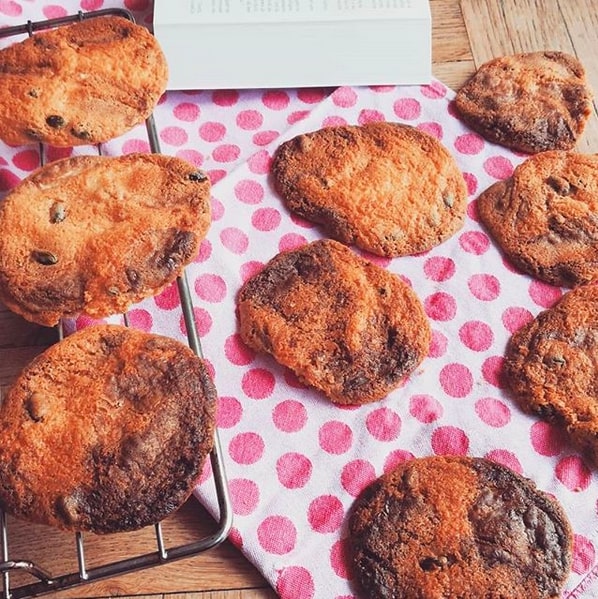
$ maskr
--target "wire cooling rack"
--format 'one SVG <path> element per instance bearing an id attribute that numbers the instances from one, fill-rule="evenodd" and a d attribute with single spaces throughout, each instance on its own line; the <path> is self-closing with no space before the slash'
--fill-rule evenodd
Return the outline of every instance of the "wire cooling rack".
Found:
<path id="1" fill-rule="evenodd" d="M 214 530 L 195 539 L 171 546 L 165 541 L 162 521 L 154 526 L 155 549 L 143 554 L 127 556 L 113 561 L 108 561 L 90 567 L 87 562 L 86 549 L 88 542 L 93 542 L 94 534 L 85 539 L 82 533 L 75 533 L 74 551 L 78 568 L 57 574 L 51 564 L 40 564 L 23 556 L 12 556 L 9 518 L 0 508 L 0 573 L 3 585 L 3 599 L 22 599 L 71 588 L 191 557 L 216 546 L 225 540 L 232 526 L 232 511 L 218 434 L 216 430 L 213 449 L 210 455 L 212 473 L 219 513 Z M 38 31 L 63 26 L 83 19 L 98 18 L 109 15 L 121 16 L 134 22 L 132 14 L 124 9 L 106 9 L 35 22 L 28 21 L 21 25 L 0 29 L 0 38 L 22 35 L 32 36 Z M 176 280 L 189 346 L 198 356 L 203 357 L 200 341 L 195 322 L 189 288 L 185 272 Z M 146 130 L 151 151 L 156 154 L 161 152 L 153 115 L 146 120 Z M 63 323 L 56 328 L 59 340 L 63 338 Z M 44 165 L 44 148 L 40 145 L 40 163 Z M 121 535 L 118 544 L 127 546 Z M 125 325 L 130 324 L 125 313 L 123 319 Z M 97 146 L 98 154 L 102 153 L 101 143 Z M 13 583 L 17 576 L 21 582 Z M 26 581 L 22 583 L 24 573 Z M 127 535 L 134 533 L 121 533 Z"/>

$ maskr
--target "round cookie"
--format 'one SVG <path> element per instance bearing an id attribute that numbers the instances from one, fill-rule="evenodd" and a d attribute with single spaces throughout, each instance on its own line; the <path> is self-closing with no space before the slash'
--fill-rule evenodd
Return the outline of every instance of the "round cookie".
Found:
<path id="1" fill-rule="evenodd" d="M 416 369 L 428 352 L 431 335 L 430 326 L 420 301 L 412 289 L 397 276 L 358 256 L 345 246 L 333 240 L 319 240 L 295 250 L 279 254 L 268 263 L 263 270 L 245 283 L 237 298 L 240 332 L 243 341 L 254 350 L 271 354 L 279 363 L 294 371 L 301 381 L 321 391 L 333 402 L 339 404 L 360 404 L 382 399 Z"/>
<path id="2" fill-rule="evenodd" d="M 475 73 L 457 92 L 454 103 L 458 114 L 472 128 L 488 140 L 514 150 L 529 153 L 535 153 L 554 149 L 568 150 L 573 148 L 582 134 L 592 111 L 592 93 L 582 64 L 573 56 L 557 51 L 544 51 L 498 57 L 480 66 Z"/>
<path id="3" fill-rule="evenodd" d="M 147 29 L 119 16 L 102 16 L 82 20 L 73 24 L 35 33 L 32 37 L 0 50 L 0 139 L 11 145 L 22 145 L 40 142 L 56 146 L 72 146 L 104 142 L 124 133 L 143 121 L 150 115 L 166 87 L 168 70 L 165 57 L 157 41 Z"/>
<path id="4" fill-rule="evenodd" d="M 572 532 L 564 510 L 551 497 L 537 489 L 531 481 L 498 464 L 483 458 L 448 456 L 436 456 L 409 460 L 370 484 L 358 498 L 350 515 L 348 540 L 353 552 L 351 567 L 367 599 L 435 599 L 439 597 L 502 599 L 558 599 L 570 571 L 572 548 Z"/>
<path id="5" fill-rule="evenodd" d="M 53 162 L 35 172 L 13 189 L 0 204 L 0 298 L 10 309 L 31 321 L 44 325 L 55 325 L 62 317 L 85 313 L 95 318 L 125 312 L 129 305 L 158 292 L 172 281 L 193 258 L 210 224 L 210 182 L 204 174 L 183 160 L 158 154 L 131 154 L 117 157 L 79 156 Z"/>
<path id="6" fill-rule="evenodd" d="M 205 365 L 188 347 L 172 339 L 114 325 L 100 325 L 81 330 L 49 348 L 24 369 L 7 394 L 0 407 L 0 504 L 5 511 L 19 518 L 68 530 L 107 533 L 133 530 L 158 522 L 176 509 L 189 497 L 202 471 L 203 463 L 213 444 L 215 420 L 216 392 Z"/>
<path id="7" fill-rule="evenodd" d="M 587 155 L 562 151 L 549 151 L 532 156 L 517 167 L 509 179 L 497 182 L 480 195 L 477 202 L 479 216 L 505 254 L 518 268 L 535 277 L 554 285 L 572 287 L 598 279 L 598 155 Z"/>
<path id="8" fill-rule="evenodd" d="M 346 244 L 353 244 L 377 255 L 393 257 L 423 252 L 442 243 L 462 227 L 465 215 L 467 194 L 464 178 L 452 156 L 433 136 L 409 126 L 386 122 L 378 122 L 364 125 L 331 127 L 298 136 L 282 144 L 275 153 L 271 170 L 275 188 L 291 211 L 309 220 L 320 224 L 328 235 Z"/>
<path id="9" fill-rule="evenodd" d="M 540 313 L 537 317 L 517 331 L 511 338 L 506 349 L 503 374 L 505 383 L 523 408 L 559 426 L 568 433 L 573 443 L 598 465 L 598 415 L 595 410 L 598 400 L 598 286 L 593 284 L 579 287 L 566 293 L 555 306 Z"/>

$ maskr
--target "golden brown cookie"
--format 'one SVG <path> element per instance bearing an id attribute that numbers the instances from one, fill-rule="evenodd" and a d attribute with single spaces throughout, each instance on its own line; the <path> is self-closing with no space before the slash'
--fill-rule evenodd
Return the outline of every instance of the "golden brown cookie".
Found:
<path id="1" fill-rule="evenodd" d="M 64 529 L 105 533 L 133 530 L 158 522 L 175 510 L 188 498 L 200 476 L 205 458 L 213 446 L 216 392 L 205 365 L 188 347 L 172 339 L 114 325 L 100 325 L 81 330 L 49 348 L 24 369 L 0 406 L 0 504 L 5 511 L 23 519 Z"/>
<path id="2" fill-rule="evenodd" d="M 463 226 L 466 206 L 467 192 L 463 176 L 450 153 L 431 135 L 409 126 L 384 121 L 360 126 L 345 126 L 331 127 L 298 136 L 282 144 L 275 153 L 272 168 L 274 186 L 291 211 L 309 220 L 320 224 L 328 235 L 346 244 L 353 244 L 377 255 L 392 257 L 423 252 L 443 242 Z"/>
<path id="3" fill-rule="evenodd" d="M 349 541 L 353 550 L 352 568 L 368 599 L 435 599 L 441 597 L 467 599 L 558 599 L 571 568 L 573 536 L 565 511 L 553 498 L 536 488 L 533 482 L 494 462 L 481 458 L 449 456 L 435 456 L 408 461 L 372 483 L 358 498 L 349 517 Z"/>
<path id="4" fill-rule="evenodd" d="M 166 87 L 168 72 L 166 60 L 156 40 L 147 29 L 122 17 L 114 16 L 102 16 L 82 20 L 73 24 L 39 32 L 24 41 L 16 43 L 0 51 L 0 138 L 13 146 L 41 142 L 57 146 L 71 146 L 103 142 L 123 134 L 149 116 Z"/>
<path id="5" fill-rule="evenodd" d="M 573 443 L 598 465 L 598 377 L 598 285 L 591 284 L 568 291 L 555 306 L 543 312 L 513 335 L 506 349 L 503 374 L 505 383 L 523 408 L 561 427 L 568 432 Z"/>
<path id="6" fill-rule="evenodd" d="M 343 244 L 330 240 L 319 240 L 298 249 L 279 254 L 242 287 L 237 300 L 241 337 L 249 347 L 272 355 L 278 362 L 294 371 L 303 382 L 320 390 L 332 401 L 339 404 L 360 404 L 382 399 L 416 369 L 428 352 L 431 334 L 429 324 L 420 301 L 410 287 L 397 276 L 359 257 Z"/>
<path id="7" fill-rule="evenodd" d="M 524 272 L 554 285 L 572 287 L 598 279 L 598 155 L 586 155 L 561 151 L 551 151 L 534 155 L 517 167 L 511 178 L 496 183 L 480 195 L 477 202 L 479 216 L 501 248 L 512 262 Z"/>
<path id="8" fill-rule="evenodd" d="M 131 154 L 119 157 L 80 156 L 57 161 L 39 169 L 14 188 L 0 204 L 0 299 L 12 310 L 29 320 L 44 325 L 55 325 L 61 317 L 84 313 L 96 318 L 125 311 L 129 305 L 158 292 L 173 280 L 194 257 L 210 223 L 210 182 L 204 174 L 183 160 L 158 154 Z"/>
<path id="9" fill-rule="evenodd" d="M 455 106 L 459 115 L 469 126 L 490 141 L 518 151 L 533 153 L 555 149 L 568 150 L 573 148 L 582 134 L 587 121 L 592 113 L 592 93 L 582 64 L 573 56 L 557 51 L 544 51 L 498 57 L 482 65 L 456 94 Z"/>

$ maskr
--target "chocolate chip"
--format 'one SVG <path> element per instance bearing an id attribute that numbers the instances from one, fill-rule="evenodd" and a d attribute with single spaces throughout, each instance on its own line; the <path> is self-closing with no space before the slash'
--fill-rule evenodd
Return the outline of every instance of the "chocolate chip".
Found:
<path id="1" fill-rule="evenodd" d="M 41 141 L 43 138 L 42 134 L 38 131 L 30 128 L 25 130 L 25 135 L 31 139 L 35 141 Z"/>
<path id="2" fill-rule="evenodd" d="M 58 260 L 57 256 L 50 251 L 42 250 L 33 250 L 31 254 L 32 259 L 40 264 L 47 266 L 57 264 Z"/>
<path id="3" fill-rule="evenodd" d="M 62 128 L 65 124 L 65 120 L 59 115 L 51 115 L 46 118 L 46 122 L 49 126 L 53 128 L 58 129 Z"/>
<path id="4" fill-rule="evenodd" d="M 38 98 L 39 96 L 39 91 L 36 89 L 32 89 L 27 92 L 27 95 L 33 98 Z"/>
<path id="5" fill-rule="evenodd" d="M 66 217 L 66 209 L 64 203 L 59 201 L 55 201 L 52 205 L 50 209 L 50 215 L 49 219 L 52 224 L 56 224 L 62 222 Z"/>
<path id="6" fill-rule="evenodd" d="M 25 404 L 25 408 L 29 416 L 33 421 L 38 422 L 42 421 L 49 411 L 49 408 L 47 404 L 39 393 L 34 392 L 30 395 Z"/>
<path id="7" fill-rule="evenodd" d="M 196 171 L 194 172 L 189 174 L 188 177 L 189 180 L 195 182 L 202 182 L 207 180 L 207 175 L 201 171 Z"/>
<path id="8" fill-rule="evenodd" d="M 558 176 L 551 175 L 546 179 L 546 183 L 555 191 L 560 195 L 563 196 L 569 195 L 571 191 L 571 185 L 569 181 L 562 177 Z"/>
<path id="9" fill-rule="evenodd" d="M 125 272 L 128 281 L 133 289 L 138 289 L 140 282 L 140 277 L 138 271 L 131 268 L 127 268 Z"/>
<path id="10" fill-rule="evenodd" d="M 70 132 L 75 137 L 82 140 L 90 140 L 91 136 L 90 132 L 82 128 L 72 128 Z"/>

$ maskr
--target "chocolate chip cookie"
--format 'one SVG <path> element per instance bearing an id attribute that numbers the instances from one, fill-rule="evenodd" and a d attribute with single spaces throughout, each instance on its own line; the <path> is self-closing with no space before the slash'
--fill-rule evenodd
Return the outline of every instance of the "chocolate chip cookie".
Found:
<path id="1" fill-rule="evenodd" d="M 31 321 L 44 325 L 54 325 L 63 317 L 84 313 L 94 318 L 124 312 L 130 305 L 158 292 L 171 282 L 194 257 L 210 223 L 210 183 L 206 175 L 184 160 L 157 154 L 131 154 L 117 157 L 79 156 L 50 163 L 33 173 L 10 192 L 0 205 L 0 298 L 10 309 Z"/>
<path id="2" fill-rule="evenodd" d="M 592 93 L 582 64 L 575 57 L 559 51 L 544 51 L 518 54 L 496 58 L 480 66 L 474 75 L 458 90 L 455 100 L 455 106 L 460 117 L 473 129 L 490 141 L 521 152 L 532 153 L 556 149 L 569 150 L 575 147 L 592 112 Z"/>
<path id="3" fill-rule="evenodd" d="M 516 266 L 528 274 L 554 285 L 572 287 L 598 279 L 598 156 L 561 151 L 550 151 L 535 155 L 517 167 L 511 178 L 496 183 L 480 195 L 477 202 L 479 216 L 503 251 Z"/>
<path id="4" fill-rule="evenodd" d="M 150 115 L 166 87 L 168 72 L 165 56 L 153 35 L 145 28 L 119 16 L 98 16 L 53 29 L 41 31 L 0 51 L 0 139 L 13 146 L 41 142 L 56 146 L 72 146 L 104 142 L 125 133 Z"/>
<path id="5" fill-rule="evenodd" d="M 429 599 L 441 597 L 458 597 L 462 599 L 558 599 L 570 572 L 572 548 L 572 531 L 564 510 L 555 500 L 535 487 L 531 481 L 496 463 L 482 458 L 447 456 L 435 456 L 410 460 L 375 481 L 357 499 L 349 520 L 349 541 L 353 551 L 351 567 L 367 599 Z"/>
<path id="6" fill-rule="evenodd" d="M 358 256 L 341 243 L 331 240 L 319 240 L 295 250 L 282 253 L 273 258 L 263 270 L 245 283 L 237 298 L 241 338 L 254 350 L 271 354 L 278 362 L 294 371 L 303 382 L 319 390 L 333 402 L 339 404 L 360 404 L 381 399 L 397 387 L 416 369 L 428 352 L 431 335 L 429 324 L 420 301 L 412 289 L 397 276 Z"/>
<path id="7" fill-rule="evenodd" d="M 174 511 L 189 497 L 202 471 L 203 463 L 213 444 L 215 420 L 216 392 L 204 362 L 186 346 L 172 339 L 114 325 L 100 325 L 84 329 L 49 348 L 26 367 L 8 392 L 0 407 L 0 503 L 4 510 L 19 518 L 68 530 L 109 533 L 134 530 L 158 522 Z"/>
<path id="8" fill-rule="evenodd" d="M 506 350 L 503 370 L 505 383 L 523 408 L 565 429 L 574 444 L 598 465 L 598 415 L 595 410 L 598 400 L 598 285 L 591 284 L 568 291 L 555 306 L 542 312 L 532 321 L 516 332 L 511 338 Z"/>
<path id="9" fill-rule="evenodd" d="M 413 127 L 387 122 L 378 122 L 360 126 L 345 126 L 331 127 L 298 136 L 282 144 L 276 151 L 272 166 L 273 183 L 289 210 L 309 220 L 320 224 L 327 235 L 348 245 L 353 244 L 377 255 L 392 257 L 423 252 L 442 243 L 462 227 L 465 215 L 467 192 L 463 176 L 452 156 L 436 138 Z"/>

